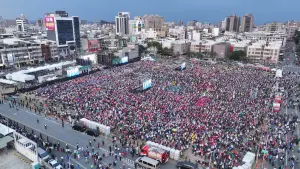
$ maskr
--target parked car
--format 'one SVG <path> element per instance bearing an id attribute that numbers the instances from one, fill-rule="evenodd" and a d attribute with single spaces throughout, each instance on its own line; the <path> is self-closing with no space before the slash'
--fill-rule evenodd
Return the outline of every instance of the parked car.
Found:
<path id="1" fill-rule="evenodd" d="M 83 124 L 77 123 L 78 124 L 74 124 L 72 127 L 72 129 L 82 132 L 83 132 L 87 129 L 86 128 Z"/>
<path id="2" fill-rule="evenodd" d="M 39 147 L 37 148 L 38 156 L 39 158 L 43 160 L 45 160 L 49 158 L 50 157 L 48 153 L 43 149 Z"/>
<path id="3" fill-rule="evenodd" d="M 97 137 L 98 135 L 99 137 L 100 133 L 98 130 L 92 129 L 87 129 L 85 133 L 88 135 Z"/>
<path id="4" fill-rule="evenodd" d="M 50 166 L 54 169 L 63 169 L 63 167 L 55 160 L 49 160 L 48 162 Z"/>
<path id="5" fill-rule="evenodd" d="M 179 161 L 176 165 L 177 169 L 204 169 L 202 167 L 198 166 L 198 165 L 191 162 L 183 161 Z"/>

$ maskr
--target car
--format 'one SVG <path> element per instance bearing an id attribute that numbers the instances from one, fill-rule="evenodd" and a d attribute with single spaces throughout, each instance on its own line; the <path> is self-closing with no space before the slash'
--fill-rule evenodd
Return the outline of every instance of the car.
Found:
<path id="1" fill-rule="evenodd" d="M 61 165 L 55 160 L 49 160 L 48 163 L 53 169 L 63 169 Z"/>
<path id="2" fill-rule="evenodd" d="M 87 129 L 86 128 L 83 124 L 77 123 L 78 124 L 74 124 L 72 127 L 72 129 L 82 132 L 83 132 Z"/>
<path id="3" fill-rule="evenodd" d="M 85 133 L 88 135 L 97 137 L 98 135 L 99 137 L 100 133 L 98 130 L 92 129 L 87 129 Z"/>
<path id="4" fill-rule="evenodd" d="M 38 157 L 41 159 L 45 160 L 49 158 L 50 157 L 48 153 L 43 149 L 39 147 L 37 149 Z"/>
<path id="5" fill-rule="evenodd" d="M 177 169 L 204 169 L 202 167 L 198 166 L 198 165 L 191 162 L 183 161 L 179 161 L 176 165 Z"/>

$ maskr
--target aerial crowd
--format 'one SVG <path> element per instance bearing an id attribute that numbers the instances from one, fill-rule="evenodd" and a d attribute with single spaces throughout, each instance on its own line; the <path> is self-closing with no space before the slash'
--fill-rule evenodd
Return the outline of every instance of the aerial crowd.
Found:
<path id="1" fill-rule="evenodd" d="M 180 61 L 164 62 L 141 61 L 109 69 L 104 69 L 96 73 L 36 90 L 34 95 L 44 98 L 47 112 L 62 118 L 67 118 L 68 115 L 75 115 L 89 119 L 111 127 L 114 131 L 120 135 L 120 139 L 130 139 L 148 141 L 148 140 L 176 149 L 186 151 L 191 150 L 198 161 L 212 161 L 212 165 L 218 168 L 231 168 L 239 165 L 246 152 L 250 151 L 254 153 L 259 152 L 262 158 L 274 165 L 281 166 L 280 158 L 285 156 L 279 152 L 283 149 L 294 149 L 296 144 L 294 134 L 288 134 L 294 132 L 298 119 L 294 116 L 284 116 L 277 112 L 273 112 L 274 93 L 277 92 L 276 83 L 284 87 L 288 91 L 295 89 L 296 84 L 295 80 L 276 79 L 272 73 L 256 68 L 224 63 L 213 63 L 194 61 L 187 61 L 187 69 L 180 71 L 175 71 L 175 67 L 180 65 Z M 152 87 L 148 90 L 137 93 L 132 91 L 136 88 L 140 87 L 143 79 L 152 79 Z M 285 92 L 283 96 L 283 102 L 294 103 L 294 101 L 286 99 L 292 92 Z M 286 140 L 284 135 L 288 136 Z"/>

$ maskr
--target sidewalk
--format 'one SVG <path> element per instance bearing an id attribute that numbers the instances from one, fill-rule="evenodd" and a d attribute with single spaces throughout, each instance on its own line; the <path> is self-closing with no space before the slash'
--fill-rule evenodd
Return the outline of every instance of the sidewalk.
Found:
<path id="1" fill-rule="evenodd" d="M 0 151 L 0 168 L 3 169 L 31 169 L 30 160 L 22 156 L 19 156 L 23 158 L 22 159 L 13 154 L 19 154 L 16 150 L 12 149 L 13 150 L 8 150 L 8 152 L 6 155 L 6 149 L 5 151 L 4 149 Z M 25 161 L 27 162 L 24 162 Z"/>

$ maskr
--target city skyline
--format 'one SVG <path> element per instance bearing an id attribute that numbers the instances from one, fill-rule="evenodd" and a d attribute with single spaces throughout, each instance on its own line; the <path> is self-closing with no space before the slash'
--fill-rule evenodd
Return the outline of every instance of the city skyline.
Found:
<path id="1" fill-rule="evenodd" d="M 195 0 L 185 1 L 173 0 L 171 4 L 170 1 L 163 1 L 153 0 L 149 3 L 145 4 L 145 2 L 136 0 L 126 1 L 117 0 L 113 1 L 93 2 L 91 0 L 75 2 L 70 0 L 59 1 L 55 0 L 47 2 L 43 2 L 35 0 L 28 1 L 14 0 L 2 2 L 0 9 L 0 16 L 6 19 L 14 19 L 22 14 L 24 14 L 29 20 L 33 21 L 44 17 L 44 14 L 48 12 L 53 12 L 56 10 L 65 10 L 72 15 L 77 16 L 84 20 L 95 21 L 102 20 L 113 21 L 117 12 L 122 11 L 127 11 L 131 13 L 131 16 L 142 16 L 146 14 L 157 14 L 164 17 L 166 22 L 172 21 L 177 22 L 182 19 L 186 23 L 191 20 L 197 20 L 201 22 L 207 22 L 217 24 L 226 17 L 235 14 L 239 16 L 243 16 L 246 14 L 251 13 L 255 18 L 255 24 L 261 25 L 267 22 L 271 22 L 275 21 L 282 22 L 289 20 L 297 20 L 297 7 L 300 2 L 295 0 L 292 0 L 287 3 L 277 0 L 273 1 L 269 0 L 263 1 L 255 0 L 242 2 L 237 0 L 231 0 L 223 1 L 219 0 L 204 2 Z"/>

